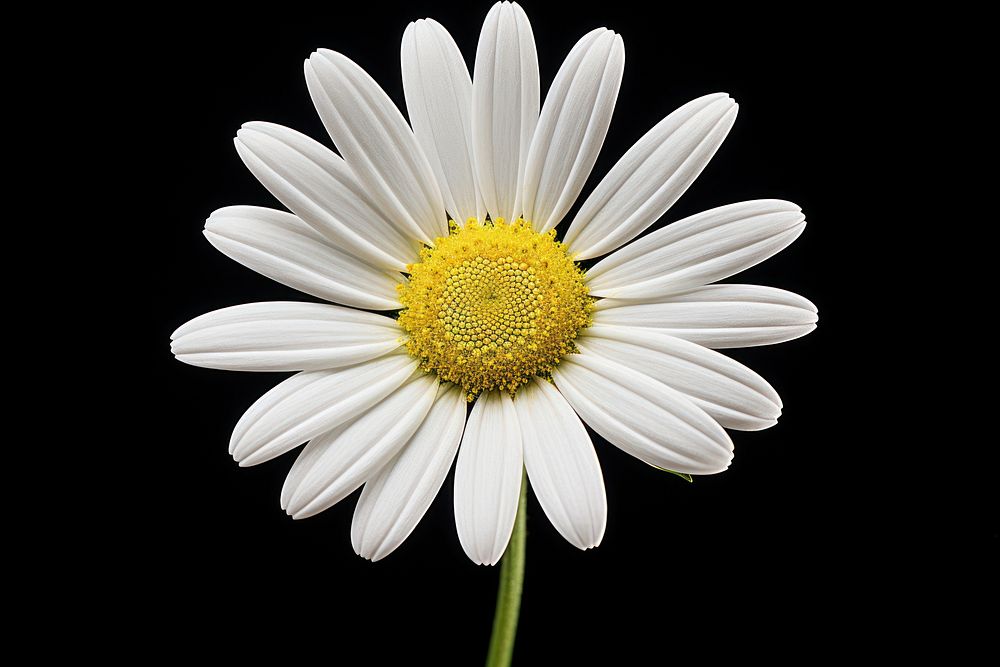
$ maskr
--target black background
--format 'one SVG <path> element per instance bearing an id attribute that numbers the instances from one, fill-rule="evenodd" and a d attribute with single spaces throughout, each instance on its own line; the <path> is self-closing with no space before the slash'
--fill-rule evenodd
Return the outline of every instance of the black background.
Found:
<path id="1" fill-rule="evenodd" d="M 855 129 L 874 55 L 865 26 L 812 12 L 809 18 L 762 9 L 730 14 L 715 6 L 658 14 L 646 3 L 620 1 L 599 5 L 526 2 L 538 46 L 543 92 L 576 39 L 601 24 L 624 35 L 627 66 L 614 120 L 584 197 L 630 145 L 670 111 L 698 95 L 725 90 L 741 104 L 737 123 L 711 164 L 658 225 L 713 207 L 753 198 L 787 198 L 803 207 L 809 223 L 800 239 L 776 257 L 728 281 L 775 285 L 804 295 L 819 306 L 820 327 L 808 337 L 776 346 L 726 352 L 767 377 L 784 399 L 779 425 L 759 433 L 732 432 L 737 454 L 729 472 L 688 483 L 640 463 L 593 435 L 605 476 L 609 507 L 608 528 L 601 547 L 582 553 L 561 539 L 530 497 L 525 595 L 515 660 L 529 665 L 557 655 L 559 664 L 590 663 L 612 654 L 628 665 L 654 655 L 657 662 L 724 644 L 730 634 L 754 627 L 757 643 L 779 645 L 786 634 L 823 634 L 827 603 L 881 578 L 886 558 L 874 544 L 899 529 L 891 506 L 877 503 L 861 469 L 879 456 L 881 442 L 858 434 L 851 420 L 863 412 L 844 387 L 878 382 L 878 377 L 858 377 L 844 350 L 852 350 L 857 252 L 848 249 L 847 234 L 857 235 L 865 194 L 857 172 Z M 198 633 L 241 644 L 272 638 L 285 644 L 323 646 L 333 659 L 360 648 L 374 665 L 428 659 L 435 664 L 477 664 L 486 655 L 498 569 L 473 566 L 458 544 L 452 513 L 452 477 L 412 536 L 388 558 L 374 565 L 353 554 L 349 533 L 356 494 L 316 518 L 294 523 L 278 506 L 278 492 L 295 454 L 249 469 L 239 469 L 226 452 L 230 430 L 247 406 L 284 376 L 231 373 L 187 367 L 171 359 L 168 340 L 171 330 L 202 312 L 250 301 L 311 299 L 233 263 L 213 249 L 200 234 L 205 219 L 214 209 L 235 203 L 280 207 L 244 167 L 230 142 L 242 122 L 262 119 L 290 126 L 332 145 L 311 105 L 302 75 L 302 60 L 318 46 L 342 51 L 365 68 L 402 108 L 398 42 L 408 21 L 432 16 L 448 27 L 471 65 L 487 3 L 381 2 L 349 7 L 276 6 L 264 14 L 163 17 L 141 63 L 163 86 L 147 107 L 158 120 L 146 132 L 156 150 L 146 172 L 152 179 L 157 304 L 149 344 L 155 355 L 152 430 L 136 447 L 152 460 L 144 467 L 145 503 L 130 525 L 140 535 L 129 558 L 143 605 L 182 605 L 169 630 L 178 639 Z"/>

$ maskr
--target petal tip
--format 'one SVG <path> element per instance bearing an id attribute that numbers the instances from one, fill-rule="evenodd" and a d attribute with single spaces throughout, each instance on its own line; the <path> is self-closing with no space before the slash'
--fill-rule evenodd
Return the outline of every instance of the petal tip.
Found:
<path id="1" fill-rule="evenodd" d="M 242 468 L 247 467 L 252 467 L 253 464 L 250 461 L 249 457 L 245 458 L 238 458 L 235 454 L 233 457 L 235 462 L 237 462 L 238 466 Z"/>
<path id="2" fill-rule="evenodd" d="M 582 551 L 588 551 L 598 547 L 603 539 L 603 535 L 595 539 L 591 539 L 577 543 L 572 541 L 573 546 Z"/>
<path id="3" fill-rule="evenodd" d="M 391 553 L 392 553 L 392 549 L 386 550 L 381 546 L 378 548 L 373 550 L 369 549 L 361 556 L 373 563 L 379 562 Z"/>
<path id="4" fill-rule="evenodd" d="M 317 513 L 308 511 L 308 506 L 304 506 L 300 503 L 295 503 L 294 497 L 289 504 L 289 508 L 285 512 L 290 515 L 293 520 L 297 521 L 309 518 Z"/>
<path id="5" fill-rule="evenodd" d="M 232 455 L 241 468 L 249 467 L 253 467 L 273 458 L 273 455 L 261 454 L 267 450 L 263 447 L 253 451 L 247 452 L 243 442 L 237 442 L 232 451 Z"/>
<path id="6" fill-rule="evenodd" d="M 310 56 L 310 60 L 316 60 L 323 64 L 334 66 L 338 66 L 346 61 L 350 62 L 349 58 L 340 52 L 325 48 L 317 48 Z"/>

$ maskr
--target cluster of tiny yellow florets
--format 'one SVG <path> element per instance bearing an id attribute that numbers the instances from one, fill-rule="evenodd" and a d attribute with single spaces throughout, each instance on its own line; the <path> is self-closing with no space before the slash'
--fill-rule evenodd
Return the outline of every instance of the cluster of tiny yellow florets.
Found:
<path id="1" fill-rule="evenodd" d="M 482 223 L 472 218 L 463 226 L 450 222 L 451 235 L 436 239 L 434 247 L 423 248 L 420 262 L 408 266 L 409 281 L 398 286 L 402 307 L 398 323 L 408 333 L 407 350 L 420 361 L 422 369 L 463 387 L 470 401 L 482 391 L 501 389 L 513 393 L 533 376 L 547 376 L 566 354 L 575 350 L 573 342 L 579 330 L 589 324 L 592 304 L 583 276 L 553 232 L 538 234 L 522 218 L 508 224 L 501 220 Z"/>

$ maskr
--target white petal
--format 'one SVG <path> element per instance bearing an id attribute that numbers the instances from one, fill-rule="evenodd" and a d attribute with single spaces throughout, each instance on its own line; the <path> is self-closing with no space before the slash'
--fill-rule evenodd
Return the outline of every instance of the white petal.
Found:
<path id="1" fill-rule="evenodd" d="M 291 498 L 314 468 L 316 463 L 328 455 L 327 451 L 329 444 L 335 442 L 357 422 L 366 418 L 367 413 L 359 417 L 355 417 L 339 425 L 333 429 L 315 438 L 301 451 L 287 474 L 281 491 L 280 502 L 281 509 L 288 511 Z M 417 379 L 419 375 L 415 374 L 409 380 Z M 409 391 L 415 391 L 416 387 L 411 387 Z M 325 442 L 326 446 L 318 446 Z M 393 420 L 385 419 L 387 423 Z"/>
<path id="2" fill-rule="evenodd" d="M 514 400 L 523 441 L 525 467 L 532 488 L 548 518 L 565 539 L 581 550 L 598 546 L 604 534 L 607 516 L 607 506 L 604 483 L 600 465 L 589 436 L 579 417 L 553 385 L 536 377 L 533 382 L 521 388 Z"/>
<path id="3" fill-rule="evenodd" d="M 606 439 L 626 452 L 654 466 L 691 474 L 708 474 L 720 472 L 727 468 L 732 458 L 733 444 L 723 428 L 704 411 L 681 393 L 645 375 L 619 364 L 594 355 L 574 354 L 563 360 L 553 373 L 553 378 L 558 389 L 587 424 Z"/>
<path id="4" fill-rule="evenodd" d="M 445 207 L 456 221 L 462 222 L 471 217 L 476 217 L 483 206 L 479 199 L 475 182 L 472 151 L 472 83 L 466 64 L 454 40 L 444 27 L 431 18 L 410 23 L 404 34 L 401 52 L 402 77 L 407 109 L 414 134 L 429 162 L 440 187 Z"/>
<path id="5" fill-rule="evenodd" d="M 603 255 L 632 240 L 663 215 L 694 181 L 715 154 L 735 121 L 738 105 L 726 93 L 714 93 L 691 101 L 664 118 L 629 149 L 595 189 L 582 206 L 566 233 L 564 241 L 580 260 Z"/>
<path id="6" fill-rule="evenodd" d="M 410 237 L 407 228 L 399 226 L 380 212 L 342 158 L 309 137 L 283 126 L 260 122 L 251 122 L 243 125 L 235 141 L 238 152 L 249 169 L 274 196 L 305 222 L 330 240 L 333 245 L 355 255 L 364 261 L 380 268 L 400 271 L 419 258 L 417 245 Z"/>
<path id="7" fill-rule="evenodd" d="M 403 278 L 374 268 L 340 249 L 292 214 L 271 209 L 248 206 L 231 206 L 214 211 L 206 223 L 204 234 L 211 244 L 228 257 L 278 282 L 320 298 L 355 307 L 378 310 L 399 309 L 396 286 Z"/>
<path id="8" fill-rule="evenodd" d="M 255 402 L 237 423 L 230 442 L 230 451 L 241 466 L 255 465 L 275 457 L 341 424 L 365 411 L 401 385 L 416 369 L 416 360 L 401 352 L 337 370 L 302 372 L 282 382 Z"/>
<path id="9" fill-rule="evenodd" d="M 352 527 L 352 543 L 356 552 L 363 557 L 377 561 L 394 551 L 409 535 L 423 516 L 438 493 L 454 460 L 465 425 L 467 405 L 464 392 L 454 384 L 440 384 L 434 404 L 424 421 L 398 455 L 366 483 L 355 511 Z"/>
<path id="10" fill-rule="evenodd" d="M 583 331 L 577 343 L 582 355 L 592 354 L 621 364 L 651 377 L 681 392 L 726 428 L 745 430 L 759 430 L 774 425 L 781 411 L 781 402 L 775 390 L 760 376 L 735 360 L 696 344 L 649 329 L 595 324 Z"/>
<path id="11" fill-rule="evenodd" d="M 624 70 L 624 46 L 620 35 L 600 27 L 581 38 L 571 51 L 557 74 L 547 94 L 528 154 L 517 211 L 540 232 L 545 232 L 558 224 L 577 198 L 592 169 L 605 139 L 614 109 Z"/>
<path id="12" fill-rule="evenodd" d="M 281 495 L 287 498 L 286 511 L 296 519 L 308 518 L 329 508 L 351 493 L 391 460 L 420 426 L 433 403 L 437 388 L 436 375 L 418 373 L 351 423 L 312 440 L 300 455 L 303 465 L 298 460 L 289 474 Z"/>
<path id="13" fill-rule="evenodd" d="M 511 398 L 505 392 L 493 391 L 479 396 L 469 417 L 456 462 L 454 503 L 457 529 L 460 541 L 467 555 L 478 564 L 495 564 L 504 553 L 512 532 L 518 506 L 523 467 L 522 440 L 516 412 Z"/>
<path id="14" fill-rule="evenodd" d="M 191 320 L 173 333 L 171 349 L 180 361 L 197 366 L 229 370 L 262 371 L 314 370 L 341 367 L 367 361 L 391 352 L 402 344 L 403 333 L 393 319 L 362 311 L 330 305 L 298 302 L 266 302 L 239 305 L 210 312 Z"/>
<path id="15" fill-rule="evenodd" d="M 351 426 L 359 418 L 355 417 L 310 441 L 299 453 L 287 474 L 280 493 L 280 508 L 287 511 L 292 496 L 312 469 L 317 461 L 321 459 L 326 452 L 326 448 L 310 446 L 317 442 L 333 442 Z"/>
<path id="16" fill-rule="evenodd" d="M 720 207 L 683 219 L 644 237 L 606 257 L 587 272 L 591 295 L 616 298 L 649 300 L 683 291 L 728 277 L 767 259 L 794 241 L 805 227 L 805 218 L 798 206 L 782 200 L 754 200 Z"/>
<path id="17" fill-rule="evenodd" d="M 522 8 L 517 3 L 497 2 L 485 18 L 477 49 L 473 85 L 472 118 L 474 160 L 477 173 L 477 180 L 485 207 L 492 218 L 514 219 L 516 200 L 532 136 L 538 121 L 540 93 L 537 55 L 531 26 Z"/>
<path id="18" fill-rule="evenodd" d="M 443 200 L 429 164 L 403 117 L 387 95 L 363 69 L 342 54 L 324 48 L 312 54 L 305 64 L 305 73 L 310 94 L 327 130 L 346 161 L 383 214 L 404 224 L 413 238 L 428 243 L 448 234 L 447 224 Z"/>
<path id="19" fill-rule="evenodd" d="M 597 302 L 594 323 L 601 324 L 647 327 L 715 349 L 758 346 L 779 343 L 803 336 L 815 329 L 818 318 L 816 307 L 806 299 L 796 294 L 776 288 L 754 285 L 721 284 L 701 287 L 649 302 L 638 302 L 604 299 Z"/>

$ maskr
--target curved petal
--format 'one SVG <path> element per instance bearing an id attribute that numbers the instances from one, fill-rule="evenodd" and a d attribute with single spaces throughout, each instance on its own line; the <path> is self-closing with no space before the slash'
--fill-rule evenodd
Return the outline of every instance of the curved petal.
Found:
<path id="1" fill-rule="evenodd" d="M 416 369 L 416 360 L 403 353 L 397 353 L 337 370 L 302 372 L 284 381 L 265 394 L 247 410 L 234 429 L 230 444 L 230 452 L 241 466 L 255 465 L 275 457 L 363 413 L 401 385 Z"/>
<path id="2" fill-rule="evenodd" d="M 290 471 L 282 491 L 283 505 L 287 513 L 297 519 L 308 518 L 329 508 L 351 493 L 393 458 L 420 426 L 433 403 L 437 388 L 437 379 L 434 375 L 419 373 L 350 423 L 314 439 L 307 445 Z"/>
<path id="3" fill-rule="evenodd" d="M 647 327 L 711 348 L 722 349 L 776 344 L 803 336 L 815 330 L 818 319 L 817 308 L 806 299 L 794 293 L 771 287 L 752 285 L 721 284 L 705 286 L 676 294 L 657 301 L 637 302 L 612 299 L 598 300 L 593 318 L 595 324 Z"/>
<path id="4" fill-rule="evenodd" d="M 694 181 L 715 154 L 735 122 L 738 106 L 726 93 L 715 93 L 698 98 L 682 106 L 662 120 L 633 145 L 609 172 L 584 203 L 567 231 L 563 240 L 578 259 L 587 259 L 608 253 L 638 236 L 669 209 Z"/>
<path id="5" fill-rule="evenodd" d="M 621 36 L 606 28 L 597 28 L 581 38 L 570 52 L 549 89 L 528 153 L 517 211 L 540 232 L 545 232 L 557 225 L 575 201 L 592 169 L 605 139 L 614 109 L 624 70 L 624 46 Z"/>
<path id="6" fill-rule="evenodd" d="M 458 536 L 465 552 L 477 564 L 495 564 L 504 553 L 512 532 L 518 505 L 523 469 L 522 440 L 516 412 L 511 398 L 505 392 L 494 391 L 480 395 L 471 411 L 456 462 L 454 503 Z"/>
<path id="7" fill-rule="evenodd" d="M 403 271 L 408 263 L 419 260 L 417 245 L 409 236 L 408 230 L 399 226 L 379 212 L 342 158 L 309 137 L 283 126 L 261 122 L 251 122 L 243 124 L 235 140 L 237 151 L 248 168 L 272 194 L 304 222 L 329 239 L 335 246 L 351 253 L 368 263 L 385 269 Z"/>
<path id="8" fill-rule="evenodd" d="M 441 24 L 431 19 L 422 19 L 410 24 L 404 33 L 401 50 L 402 79 L 407 109 L 414 134 L 429 162 L 440 187 L 445 207 L 454 220 L 461 222 L 476 216 L 483 207 L 476 188 L 472 155 L 472 81 L 462 55 L 450 34 Z"/>
<path id="9" fill-rule="evenodd" d="M 372 478 L 365 485 L 354 514 L 351 534 L 354 551 L 363 557 L 376 561 L 390 554 L 409 536 L 423 516 L 438 493 L 454 460 L 465 425 L 467 404 L 464 392 L 455 385 L 449 383 L 438 386 L 436 399 L 425 420 L 399 453 Z"/>
<path id="10" fill-rule="evenodd" d="M 720 207 L 686 218 L 654 232 L 609 255 L 588 271 L 588 282 L 592 295 L 615 298 L 649 300 L 683 291 L 728 277 L 761 262 L 775 254 L 795 240 L 805 227 L 805 218 L 798 206 L 790 202 L 778 200 L 754 200 Z"/>
<path id="11" fill-rule="evenodd" d="M 273 280 L 316 297 L 354 307 L 377 310 L 399 309 L 396 286 L 404 278 L 377 269 L 336 247 L 327 239 L 292 214 L 271 209 L 249 206 L 231 206 L 214 211 L 206 222 L 204 234 L 210 243 L 222 253 L 241 264 Z"/>
<path id="12" fill-rule="evenodd" d="M 724 427 L 742 430 L 760 430 L 774 425 L 781 412 L 781 401 L 774 389 L 760 376 L 735 360 L 696 344 L 648 329 L 595 324 L 582 332 L 578 344 L 581 354 L 590 354 L 619 363 L 651 377 L 681 392 Z"/>
<path id="13" fill-rule="evenodd" d="M 492 7 L 485 20 L 478 44 L 474 70 L 472 112 L 473 148 L 477 180 L 485 207 L 493 219 L 500 218 L 511 220 L 517 212 L 515 206 L 529 147 L 539 116 L 540 87 L 537 55 L 531 26 L 523 10 L 517 3 L 499 2 Z"/>
<path id="14" fill-rule="evenodd" d="M 648 464 L 679 472 L 693 474 L 711 474 L 726 470 L 732 458 L 733 444 L 723 428 L 699 407 L 681 393 L 645 375 L 617 363 L 592 355 L 574 354 L 563 360 L 553 373 L 553 378 L 558 389 L 586 423 L 611 443 Z"/>
<path id="15" fill-rule="evenodd" d="M 384 215 L 403 224 L 415 239 L 431 244 L 437 238 L 448 234 L 444 204 L 430 166 L 402 115 L 386 94 L 362 68 L 342 54 L 321 48 L 312 54 L 305 64 L 305 74 L 310 95 L 327 130 L 345 160 Z"/>
<path id="16" fill-rule="evenodd" d="M 263 371 L 316 370 L 346 366 L 370 360 L 391 352 L 402 344 L 403 333 L 393 319 L 362 311 L 330 305 L 298 302 L 266 302 L 239 305 L 210 312 L 193 319 L 180 327 L 172 335 L 171 349 L 179 361 L 196 366 L 229 370 Z"/>
<path id="17" fill-rule="evenodd" d="M 525 468 L 532 488 L 548 518 L 563 537 L 576 547 L 585 550 L 599 545 L 604 534 L 607 517 L 607 504 L 601 468 L 589 436 L 579 417 L 553 385 L 536 377 L 533 382 L 522 387 L 513 401 L 515 407 L 523 441 Z"/>

